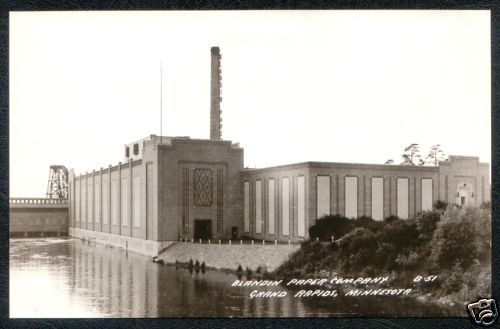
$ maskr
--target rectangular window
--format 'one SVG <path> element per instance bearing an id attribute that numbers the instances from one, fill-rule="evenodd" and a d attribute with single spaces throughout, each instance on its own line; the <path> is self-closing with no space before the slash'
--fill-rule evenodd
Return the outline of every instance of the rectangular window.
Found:
<path id="1" fill-rule="evenodd" d="M 153 170 L 153 164 L 147 164 L 146 175 L 147 175 L 146 182 L 147 183 L 146 190 L 146 229 L 148 233 L 147 239 L 151 238 L 149 234 L 150 234 L 152 230 L 153 208 L 154 204 L 153 199 L 154 201 L 154 193 L 153 186 L 154 188 L 153 179 L 154 175 Z"/>
<path id="2" fill-rule="evenodd" d="M 82 206 L 81 215 L 81 219 L 84 224 L 87 220 L 87 211 L 86 213 L 87 207 L 87 185 L 86 180 L 81 182 L 82 187 L 81 196 L 81 208 Z"/>
<path id="3" fill-rule="evenodd" d="M 421 188 L 422 196 L 421 194 L 422 202 L 422 211 L 431 211 L 432 209 L 433 201 L 433 195 L 432 186 L 433 184 L 432 179 L 425 178 L 423 179 L 422 180 L 422 190 Z"/>
<path id="4" fill-rule="evenodd" d="M 383 185 L 384 179 L 380 177 L 373 177 L 372 180 L 372 191 L 371 195 L 372 213 L 371 217 L 375 220 L 379 221 L 383 221 L 383 196 L 384 198 Z"/>
<path id="5" fill-rule="evenodd" d="M 249 229 L 250 217 L 249 210 L 250 212 L 249 205 L 249 182 L 244 182 L 244 232 L 249 232 L 250 228 Z"/>
<path id="6" fill-rule="evenodd" d="M 87 221 L 88 223 L 92 223 L 93 207 L 93 187 L 92 180 L 87 179 L 87 185 L 88 183 L 87 192 L 87 201 L 88 205 L 87 214 Z"/>
<path id="7" fill-rule="evenodd" d="M 133 146 L 133 153 L 134 155 L 138 155 L 139 153 L 139 144 L 137 143 L 136 142 Z"/>
<path id="8" fill-rule="evenodd" d="M 130 189 L 128 181 L 128 177 L 123 177 L 122 180 L 121 192 L 122 190 L 121 199 L 121 208 L 122 222 L 123 226 L 128 226 L 130 221 Z"/>
<path id="9" fill-rule="evenodd" d="M 317 199 L 317 219 L 327 215 L 330 215 L 330 176 L 323 176 L 317 175 L 317 187 L 316 191 Z"/>
<path id="10" fill-rule="evenodd" d="M 95 223 L 100 223 L 100 219 L 101 213 L 100 215 L 101 207 L 101 196 L 100 183 L 97 181 L 94 186 L 94 217 Z"/>
<path id="11" fill-rule="evenodd" d="M 262 233 L 262 228 L 261 230 L 262 224 L 262 208 L 261 201 L 262 197 L 261 190 L 261 181 L 259 180 L 260 181 L 256 181 L 255 190 L 255 223 L 256 227 L 255 228 L 255 232 L 258 234 Z"/>
<path id="12" fill-rule="evenodd" d="M 133 203 L 132 201 L 133 209 L 133 219 L 134 227 L 140 227 L 140 196 L 140 176 L 135 176 L 133 179 L 133 186 L 132 188 L 133 192 L 132 197 L 133 195 Z"/>
<path id="13" fill-rule="evenodd" d="M 112 213 L 111 212 L 112 224 L 114 225 L 118 225 L 119 219 L 119 204 L 120 198 L 118 185 L 118 181 L 116 180 L 112 180 L 111 191 L 111 201 L 112 209 L 111 207 Z"/>
<path id="14" fill-rule="evenodd" d="M 129 147 L 127 146 L 125 149 L 125 156 L 127 159 L 130 155 Z"/>
<path id="15" fill-rule="evenodd" d="M 76 181 L 75 184 L 75 218 L 76 222 L 79 222 L 80 220 L 81 198 L 80 200 L 80 181 Z"/>
<path id="16" fill-rule="evenodd" d="M 269 234 L 274 234 L 275 218 L 275 183 L 274 179 L 270 179 L 268 182 L 268 228 Z"/>
<path id="17" fill-rule="evenodd" d="M 285 235 L 289 235 L 289 225 L 290 217 L 289 219 L 290 212 L 289 191 L 289 178 L 283 178 L 282 181 L 282 212 L 281 210 L 282 216 L 282 234 Z"/>
<path id="18" fill-rule="evenodd" d="M 358 214 L 357 213 L 358 199 L 357 201 L 358 193 L 358 177 L 345 177 L 345 217 L 350 218 L 357 218 Z"/>
<path id="19" fill-rule="evenodd" d="M 398 178 L 397 181 L 397 215 L 399 218 L 406 219 L 408 218 L 408 211 L 409 213 L 408 204 L 409 182 L 408 178 Z"/>
<path id="20" fill-rule="evenodd" d="M 298 193 L 297 207 L 298 211 L 298 218 L 297 216 L 298 224 L 298 230 L 297 232 L 298 236 L 303 237 L 305 236 L 305 176 L 299 176 L 298 179 L 297 183 Z"/>
<path id="21" fill-rule="evenodd" d="M 103 177 L 102 184 L 102 223 L 106 225 L 108 224 L 109 220 L 109 182 L 107 178 Z"/>

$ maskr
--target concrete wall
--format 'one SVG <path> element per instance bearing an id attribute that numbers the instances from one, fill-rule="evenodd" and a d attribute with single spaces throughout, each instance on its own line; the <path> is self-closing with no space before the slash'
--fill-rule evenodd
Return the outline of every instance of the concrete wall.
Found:
<path id="1" fill-rule="evenodd" d="M 63 235 L 68 234 L 68 230 L 69 216 L 67 203 L 63 200 L 59 203 L 14 203 L 10 199 L 9 206 L 9 234 L 12 236 L 30 236 Z M 44 201 L 55 201 L 48 199 L 44 200 L 40 199 L 35 199 L 41 202 Z M 23 199 L 23 202 L 30 201 L 27 199 Z"/>
<path id="2" fill-rule="evenodd" d="M 71 227 L 139 238 L 146 238 L 146 201 L 145 197 L 146 185 L 145 169 L 141 160 L 103 169 L 75 177 L 74 174 L 70 174 L 70 217 Z M 133 216 L 136 206 L 138 210 L 138 225 L 134 225 Z M 136 177 L 136 181 L 140 186 L 132 186 Z"/>
<path id="3" fill-rule="evenodd" d="M 488 163 L 480 163 L 477 157 L 454 156 L 450 156 L 450 161 L 439 163 L 439 184 L 441 187 L 439 191 L 439 199 L 444 200 L 449 203 L 455 203 L 458 201 L 456 197 L 457 189 L 457 184 L 464 182 L 472 185 L 473 195 L 469 195 L 468 201 L 470 205 L 478 205 L 491 200 L 490 188 L 489 167 Z"/>
<path id="4" fill-rule="evenodd" d="M 174 242 L 169 241 L 162 241 L 162 242 L 143 239 L 141 238 L 137 238 L 125 235 L 120 235 L 104 232 L 100 232 L 78 228 L 73 228 L 69 227 L 69 235 L 73 237 L 87 240 L 93 242 L 109 245 L 140 254 L 150 256 L 156 256 L 164 249 Z"/>
<path id="5" fill-rule="evenodd" d="M 126 245 L 130 239 L 131 250 L 146 254 L 157 255 L 161 244 L 147 244 L 147 247 L 142 246 L 134 248 L 141 240 L 148 238 L 154 242 L 154 234 L 147 234 L 148 226 L 151 230 L 152 225 L 148 225 L 147 219 L 152 222 L 154 218 L 146 218 L 147 204 L 146 195 L 147 185 L 146 166 L 139 160 L 113 166 L 77 176 L 71 170 L 69 175 L 70 187 L 69 209 L 70 219 L 70 235 L 78 237 L 86 237 L 119 246 Z"/>
<path id="6" fill-rule="evenodd" d="M 240 171 L 243 166 L 243 150 L 229 141 L 192 140 L 187 138 L 164 138 L 160 141 L 159 137 L 146 142 L 142 151 L 142 160 L 133 161 L 77 176 L 70 170 L 70 226 L 76 229 L 71 232 L 87 232 L 84 234 L 98 236 L 89 232 L 100 232 L 108 235 L 155 241 L 160 243 L 164 241 L 177 241 L 181 238 L 193 238 L 194 219 L 212 219 L 212 237 L 230 238 L 232 225 L 242 229 L 242 219 L 240 181 Z M 194 170 L 210 170 L 212 180 L 210 185 L 211 201 L 209 205 L 197 205 L 193 203 Z M 112 241 L 117 239 L 106 239 Z"/>
<path id="7" fill-rule="evenodd" d="M 199 219 L 212 219 L 212 237 L 230 238 L 232 225 L 238 227 L 239 232 L 243 231 L 242 194 L 240 182 L 240 171 L 243 167 L 243 150 L 232 145 L 230 141 L 219 141 L 180 139 L 173 139 L 171 143 L 158 145 L 158 166 L 160 175 L 158 181 L 158 212 L 159 236 L 160 240 L 178 241 L 180 237 L 189 239 L 194 237 L 194 220 Z M 211 189 L 212 199 L 210 205 L 196 205 L 194 198 L 194 171 L 207 169 L 211 174 L 212 180 Z"/>
<path id="8" fill-rule="evenodd" d="M 242 171 L 241 186 L 242 192 L 246 181 L 249 187 L 249 202 L 248 206 L 249 218 L 249 232 L 243 234 L 260 239 L 275 240 L 283 242 L 290 240 L 294 241 L 299 240 L 304 240 L 308 234 L 306 231 L 304 237 L 299 236 L 299 199 L 298 186 L 299 178 L 304 180 L 305 191 L 304 192 L 304 212 L 305 232 L 310 226 L 310 216 L 309 211 L 311 199 L 310 181 L 309 167 L 305 164 L 299 164 L 262 169 L 247 169 Z M 256 182 L 261 181 L 261 202 L 262 228 L 261 233 L 257 233 L 256 226 Z M 269 181 L 274 182 L 274 198 L 274 207 L 269 207 Z M 284 182 L 288 181 L 288 198 L 284 198 L 283 192 Z M 269 231 L 270 208 L 274 215 L 270 217 L 274 222 L 274 230 Z M 288 199 L 288 208 L 283 207 Z M 283 221 L 288 218 L 289 222 L 288 225 Z M 241 207 L 245 208 L 242 201 Z"/>
<path id="9" fill-rule="evenodd" d="M 481 163 L 477 157 L 450 156 L 450 161 L 440 162 L 439 167 L 310 162 L 260 169 L 243 169 L 243 149 L 229 141 L 199 140 L 180 137 L 174 138 L 157 137 L 144 143 L 142 159 L 78 176 L 70 172 L 70 227 L 117 236 L 160 242 L 195 238 L 195 220 L 211 220 L 211 239 L 229 239 L 234 226 L 240 235 L 258 239 L 299 242 L 308 239 L 308 229 L 325 213 L 356 217 L 368 216 L 380 220 L 393 215 L 411 219 L 438 200 L 456 203 L 461 200 L 468 205 L 477 205 L 490 200 L 489 164 Z M 318 190 L 317 183 L 320 178 L 322 184 Z M 200 176 L 204 181 L 199 188 Z"/>
<path id="10" fill-rule="evenodd" d="M 490 200 L 489 181 L 489 164 L 480 163 L 477 157 L 450 156 L 450 161 L 440 162 L 439 167 L 419 166 L 381 165 L 341 163 L 325 163 L 311 162 L 260 169 L 246 169 L 242 171 L 241 190 L 248 183 L 249 193 L 248 205 L 242 201 L 243 212 L 248 212 L 250 228 L 248 235 L 260 239 L 284 241 L 290 239 L 295 242 L 308 239 L 308 228 L 313 225 L 329 206 L 329 213 L 353 217 L 374 216 L 373 211 L 376 211 L 376 219 L 381 220 L 390 216 L 401 216 L 408 219 L 429 208 L 429 204 L 443 199 L 452 204 L 457 202 L 457 184 L 464 183 L 474 187 L 467 205 L 477 205 Z M 257 220 L 256 211 L 255 189 L 257 182 L 262 181 L 261 203 L 263 227 L 268 228 L 269 192 L 268 182 L 273 179 L 277 184 L 274 192 L 275 206 L 275 234 L 271 234 L 267 228 L 260 233 L 254 229 Z M 298 177 L 303 177 L 306 187 L 304 208 L 306 212 L 305 216 L 306 230 L 304 238 L 298 234 L 300 204 L 297 181 Z M 282 178 L 290 178 L 290 200 L 288 209 L 283 210 Z M 288 235 L 283 233 L 283 211 L 290 211 L 290 231 Z M 318 178 L 321 182 L 319 200 L 317 186 Z M 331 187 L 329 193 L 324 192 L 325 186 Z M 374 180 L 378 183 L 375 189 L 371 187 Z M 373 191 L 382 192 L 381 195 L 372 195 Z M 352 207 L 346 214 L 346 205 Z M 372 200 L 376 200 L 375 208 L 372 207 Z"/>

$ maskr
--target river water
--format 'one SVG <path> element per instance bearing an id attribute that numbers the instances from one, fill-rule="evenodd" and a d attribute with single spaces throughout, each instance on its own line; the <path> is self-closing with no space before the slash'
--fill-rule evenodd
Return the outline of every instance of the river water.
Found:
<path id="1" fill-rule="evenodd" d="M 34 239 L 10 239 L 10 317 L 289 317 L 365 315 L 440 316 L 453 315 L 452 311 L 429 305 L 418 304 L 413 301 L 399 297 L 357 298 L 347 297 L 312 300 L 293 297 L 294 293 L 282 286 L 272 287 L 231 287 L 232 283 L 238 279 L 237 275 L 208 269 L 205 273 L 153 263 L 149 257 L 128 253 L 124 250 L 70 238 L 38 238 Z M 278 298 L 250 298 L 250 293 L 257 289 L 261 291 L 287 291 L 286 297 Z"/>

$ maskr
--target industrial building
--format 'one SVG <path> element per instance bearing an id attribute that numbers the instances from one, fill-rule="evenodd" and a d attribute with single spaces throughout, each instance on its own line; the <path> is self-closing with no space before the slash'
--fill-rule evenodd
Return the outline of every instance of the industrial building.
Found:
<path id="1" fill-rule="evenodd" d="M 422 211 L 431 210 L 434 202 L 441 200 L 462 206 L 477 205 L 490 200 L 489 164 L 479 162 L 479 157 L 453 156 L 435 166 L 384 165 L 318 162 L 308 162 L 258 169 L 244 168 L 244 151 L 238 144 L 221 138 L 221 87 L 220 52 L 217 46 L 211 49 L 211 82 L 210 139 L 204 140 L 185 137 L 162 137 L 153 135 L 125 146 L 125 162 L 76 176 L 72 169 L 69 174 L 70 236 L 85 237 L 148 255 L 156 255 L 172 241 L 186 240 L 216 240 L 239 239 L 244 236 L 270 241 L 299 242 L 308 239 L 308 229 L 317 219 L 326 214 L 339 214 L 354 218 L 367 216 L 379 221 L 392 215 L 408 219 Z"/>

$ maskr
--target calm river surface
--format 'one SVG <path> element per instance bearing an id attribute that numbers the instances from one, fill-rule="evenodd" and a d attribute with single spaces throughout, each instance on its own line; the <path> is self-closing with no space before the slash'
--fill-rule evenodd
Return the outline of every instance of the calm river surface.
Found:
<path id="1" fill-rule="evenodd" d="M 153 263 L 150 258 L 99 244 L 89 244 L 77 239 L 65 238 L 39 238 L 35 239 L 10 239 L 10 317 L 285 317 L 357 315 L 367 314 L 388 315 L 452 315 L 447 311 L 410 303 L 399 298 L 386 299 L 375 302 L 373 298 L 368 299 L 336 298 L 320 305 L 312 300 L 305 301 L 294 297 L 292 291 L 288 291 L 287 296 L 282 298 L 248 298 L 252 290 L 286 290 L 286 287 L 231 287 L 231 283 L 238 279 L 236 275 L 210 270 L 203 273 L 191 272 L 187 269 L 161 265 Z"/>

